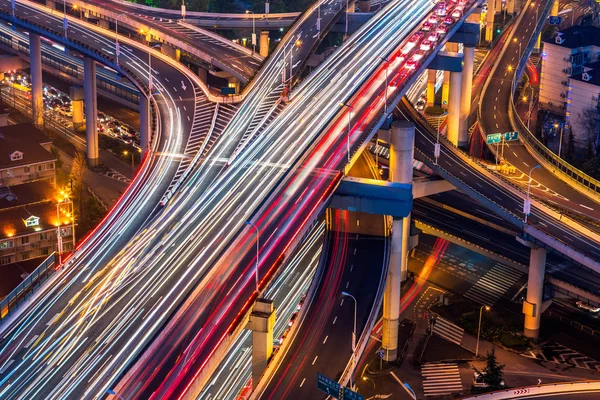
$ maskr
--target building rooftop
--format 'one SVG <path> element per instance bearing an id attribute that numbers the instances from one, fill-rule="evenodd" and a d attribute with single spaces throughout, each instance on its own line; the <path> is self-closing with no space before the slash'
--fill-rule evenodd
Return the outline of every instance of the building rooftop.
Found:
<path id="1" fill-rule="evenodd" d="M 0 281 L 0 299 L 4 298 L 48 257 L 47 256 L 40 257 L 5 265 L 2 266 L 2 278 Z"/>
<path id="2" fill-rule="evenodd" d="M 19 166 L 45 162 L 55 161 L 56 157 L 42 146 L 42 144 L 48 144 L 52 141 L 30 123 L 11 125 L 0 127 L 0 169 L 5 169 Z"/>
<path id="3" fill-rule="evenodd" d="M 9 187 L 4 187 L 0 186 L 0 210 L 30 204 L 46 201 L 54 200 L 57 190 L 50 179 L 42 179 L 40 180 Z"/>
<path id="4" fill-rule="evenodd" d="M 47 230 L 56 226 L 57 218 L 56 202 L 48 201 L 0 210 L 0 240 L 23 235 L 31 234 L 35 232 Z M 70 219 L 66 214 L 70 209 L 70 205 L 68 204 L 61 207 L 61 225 L 67 225 L 71 223 Z"/>
<path id="5" fill-rule="evenodd" d="M 600 28 L 592 25 L 577 25 L 558 32 L 556 35 L 549 39 L 544 40 L 544 42 L 572 49 L 575 48 L 591 46 L 600 46 Z"/>

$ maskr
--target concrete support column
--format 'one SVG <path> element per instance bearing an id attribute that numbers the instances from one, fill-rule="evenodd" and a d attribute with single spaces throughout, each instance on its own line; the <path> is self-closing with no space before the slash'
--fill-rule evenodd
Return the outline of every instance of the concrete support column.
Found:
<path id="1" fill-rule="evenodd" d="M 515 10 L 515 0 L 507 0 L 506 5 L 506 10 L 508 14 L 514 14 Z"/>
<path id="2" fill-rule="evenodd" d="M 46 0 L 45 3 L 46 7 L 53 9 L 53 10 L 57 8 L 56 7 L 55 1 L 50 0 Z"/>
<path id="3" fill-rule="evenodd" d="M 99 149 L 98 151 L 97 113 L 97 99 L 96 76 L 96 65 L 94 60 L 84 56 L 84 92 L 85 104 L 86 126 L 86 147 L 88 166 L 93 167 L 98 164 Z"/>
<path id="4" fill-rule="evenodd" d="M 198 67 L 197 74 L 201 81 L 205 83 L 207 83 L 208 79 L 208 70 L 204 68 L 200 67 Z"/>
<path id="5" fill-rule="evenodd" d="M 41 44 L 41 40 L 39 35 L 30 32 L 29 36 L 30 50 L 30 74 L 31 78 L 32 114 L 33 123 L 37 128 L 42 128 L 44 124 L 44 109 L 43 92 L 42 69 Z"/>
<path id="6" fill-rule="evenodd" d="M 491 42 L 493 37 L 493 30 L 495 10 L 495 1 L 491 0 L 489 1 L 488 2 L 488 9 L 486 17 L 485 39 L 487 42 Z"/>
<path id="7" fill-rule="evenodd" d="M 381 127 L 378 131 L 378 135 L 377 136 L 379 141 L 382 142 L 383 142 L 389 145 L 391 141 L 391 130 L 387 129 L 382 129 Z"/>
<path id="8" fill-rule="evenodd" d="M 402 279 L 406 279 L 408 256 L 410 217 L 402 219 L 394 219 L 392 229 L 392 244 L 390 264 L 387 277 L 383 305 L 382 347 L 384 351 L 384 359 L 389 362 L 398 359 L 398 328 L 400 312 L 400 292 Z M 393 121 L 391 132 L 390 157 L 390 181 L 404 183 L 412 183 L 412 164 L 414 156 L 414 145 L 415 127 L 413 123 L 406 121 Z"/>
<path id="9" fill-rule="evenodd" d="M 467 143 L 459 143 L 459 126 L 461 102 L 462 78 L 462 72 L 450 72 L 450 91 L 448 109 L 447 136 L 448 140 L 456 146 L 463 146 Z"/>
<path id="10" fill-rule="evenodd" d="M 471 103 L 472 84 L 474 64 L 474 47 L 465 46 L 462 47 L 464 56 L 463 62 L 462 83 L 460 99 L 459 124 L 458 135 L 458 146 L 463 147 L 467 145 L 468 141 L 469 118 Z"/>
<path id="11" fill-rule="evenodd" d="M 148 98 L 142 94 L 140 96 L 140 107 L 139 111 L 140 117 L 140 145 L 143 155 L 150 149 L 151 137 L 151 132 L 150 103 Z"/>
<path id="12" fill-rule="evenodd" d="M 74 131 L 78 129 L 84 124 L 84 92 L 83 87 L 79 86 L 71 86 L 70 89 L 70 95 L 72 102 L 72 119 Z"/>
<path id="13" fill-rule="evenodd" d="M 444 71 L 443 73 L 442 94 L 441 105 L 444 109 L 448 107 L 449 100 L 450 80 L 450 72 L 448 71 Z"/>
<path id="14" fill-rule="evenodd" d="M 538 36 L 536 43 L 533 50 L 536 52 L 539 52 L 541 48 L 541 32 Z"/>
<path id="15" fill-rule="evenodd" d="M 237 77 L 233 77 L 233 76 L 229 78 L 228 79 L 229 87 L 235 89 L 235 93 L 236 95 L 239 94 L 240 88 L 240 81 Z"/>
<path id="16" fill-rule="evenodd" d="M 523 311 L 525 315 L 524 334 L 527 337 L 537 339 L 539 335 L 540 322 L 541 318 L 543 297 L 544 279 L 546 259 L 546 249 L 534 246 L 530 249 L 530 261 L 528 279 L 528 284 L 526 300 L 523 305 Z"/>
<path id="17" fill-rule="evenodd" d="M 559 0 L 554 0 L 554 2 L 551 9 L 550 14 L 550 16 L 558 16 L 559 8 Z"/>
<path id="18" fill-rule="evenodd" d="M 502 12 L 502 0 L 495 0 L 495 4 L 494 7 L 495 11 L 495 15 L 501 14 Z M 487 2 L 491 2 L 491 0 Z M 489 9 L 489 5 L 488 3 L 488 7 Z"/>
<path id="19" fill-rule="evenodd" d="M 267 57 L 269 53 L 269 31 L 265 30 L 264 30 L 260 32 L 259 50 L 259 54 L 263 57 Z"/>
<path id="20" fill-rule="evenodd" d="M 261 376 L 267 365 L 273 351 L 273 329 L 276 317 L 272 300 L 262 299 L 257 299 L 250 317 L 249 326 L 252 331 L 252 380 L 254 389 L 259 381 Z"/>
<path id="21" fill-rule="evenodd" d="M 429 69 L 430 70 L 427 70 L 428 75 L 427 82 L 427 89 L 426 93 L 427 99 L 426 106 L 429 107 L 433 106 L 435 102 L 435 87 L 437 74 L 437 70 L 433 70 Z"/>

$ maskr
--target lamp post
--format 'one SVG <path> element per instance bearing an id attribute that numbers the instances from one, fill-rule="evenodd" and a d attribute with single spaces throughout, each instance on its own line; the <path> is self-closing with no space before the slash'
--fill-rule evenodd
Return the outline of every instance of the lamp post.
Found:
<path id="1" fill-rule="evenodd" d="M 68 28 L 68 21 L 66 15 L 66 0 L 63 0 L 63 24 L 64 34 L 65 38 L 68 38 L 67 32 Z"/>
<path id="2" fill-rule="evenodd" d="M 524 211 L 524 220 L 525 224 L 527 224 L 528 216 L 530 213 L 531 203 L 530 196 L 530 192 L 532 177 L 531 177 L 533 170 L 534 170 L 541 167 L 542 166 L 538 164 L 538 165 L 534 167 L 530 170 L 529 175 L 527 190 L 527 196 L 524 202 L 523 213 Z"/>
<path id="3" fill-rule="evenodd" d="M 560 127 L 559 146 L 558 151 L 558 155 L 559 159 L 561 157 L 561 153 L 563 138 L 563 133 L 564 123 L 559 123 L 561 124 L 554 124 L 554 127 L 558 129 Z"/>
<path id="4" fill-rule="evenodd" d="M 254 228 L 256 231 L 256 237 L 257 235 L 256 244 L 256 257 L 255 276 L 256 288 L 256 292 L 259 293 L 259 278 L 258 274 L 260 250 L 259 241 L 260 237 L 260 233 L 259 229 L 255 224 L 250 221 L 245 221 L 245 224 L 250 226 Z"/>
<path id="5" fill-rule="evenodd" d="M 438 160 L 441 154 L 440 136 L 440 132 L 441 118 L 442 118 L 444 114 L 443 113 L 438 116 L 437 134 L 436 141 L 434 148 L 435 165 L 438 165 Z"/>
<path id="6" fill-rule="evenodd" d="M 118 22 L 119 18 L 125 15 L 125 13 L 120 13 L 115 19 L 115 48 L 116 64 L 118 65 L 119 63 L 120 47 L 118 39 Z"/>
<path id="7" fill-rule="evenodd" d="M 121 395 L 117 393 L 113 390 L 111 389 L 107 389 L 106 392 L 108 394 L 116 396 L 121 400 L 125 400 L 124 399 Z"/>
<path id="8" fill-rule="evenodd" d="M 149 96 L 153 95 L 152 94 L 153 87 L 152 70 L 151 64 L 152 62 L 152 53 L 150 50 L 148 53 L 148 64 L 149 68 L 148 70 L 149 76 L 148 74 L 149 92 L 150 92 Z M 151 49 L 156 48 L 158 48 L 162 45 L 158 44 L 154 44 L 156 45 L 150 46 Z"/>
<path id="9" fill-rule="evenodd" d="M 253 54 L 254 56 L 256 46 L 256 42 L 255 23 L 255 14 L 254 12 L 250 10 L 246 10 L 246 14 L 252 14 L 252 30 L 253 28 L 252 35 Z"/>
<path id="10" fill-rule="evenodd" d="M 476 348 L 475 356 L 477 357 L 478 355 L 479 346 L 480 334 L 482 319 L 482 314 L 484 307 L 486 311 L 490 311 L 490 306 L 484 305 L 480 308 L 479 320 L 477 337 Z"/>
<path id="11" fill-rule="evenodd" d="M 290 78 L 286 79 L 286 69 L 285 60 L 287 57 L 287 55 L 284 55 L 283 61 L 282 76 L 282 83 L 284 84 L 289 83 L 289 93 L 291 93 L 292 82 L 293 74 L 293 52 L 294 48 L 298 48 L 302 45 L 302 40 L 298 39 L 290 49 L 289 54 L 290 55 L 289 62 L 289 77 Z"/>
<path id="12" fill-rule="evenodd" d="M 348 22 L 349 15 L 348 17 L 349 11 L 349 0 L 346 0 L 346 11 L 345 28 L 345 38 L 349 37 L 348 36 L 348 29 L 349 21 Z"/>
<path id="13" fill-rule="evenodd" d="M 132 174 L 135 175 L 134 157 L 134 153 L 133 152 L 129 153 L 126 149 L 123 153 L 123 154 L 126 158 L 130 153 L 131 155 L 131 164 Z"/>
<path id="14" fill-rule="evenodd" d="M 384 114 L 387 114 L 388 91 L 388 72 L 390 60 L 384 57 L 380 56 L 378 56 L 382 61 L 386 63 L 385 76 L 385 82 L 384 101 L 385 101 L 384 106 Z"/>
<path id="15" fill-rule="evenodd" d="M 320 8 L 321 4 L 320 1 L 317 7 L 317 20 L 316 24 L 318 34 L 320 35 L 321 29 L 321 19 Z"/>
<path id="16" fill-rule="evenodd" d="M 353 383 L 354 379 L 354 368 L 356 360 L 355 361 L 356 351 L 356 330 L 357 308 L 357 301 L 355 297 L 347 292 L 343 291 L 341 295 L 352 298 L 354 302 L 354 325 L 352 339 L 352 351 L 353 355 L 352 370 L 350 378 L 351 388 L 355 387 Z"/>
<path id="17" fill-rule="evenodd" d="M 343 107 L 348 107 L 349 110 L 348 115 L 348 123 L 347 144 L 347 153 L 348 161 L 349 163 L 351 159 L 350 152 L 350 145 L 351 125 L 351 116 L 352 110 L 354 107 L 344 102 L 340 104 Z"/>

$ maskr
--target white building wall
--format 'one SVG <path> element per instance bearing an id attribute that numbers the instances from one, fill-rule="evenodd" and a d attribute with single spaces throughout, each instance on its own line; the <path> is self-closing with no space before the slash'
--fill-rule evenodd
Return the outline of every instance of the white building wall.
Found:
<path id="1" fill-rule="evenodd" d="M 571 126 L 575 141 L 576 147 L 585 147 L 587 143 L 587 139 L 588 129 L 586 129 L 588 124 L 582 117 L 584 111 L 591 108 L 596 109 L 597 101 L 600 91 L 600 87 L 596 85 L 587 82 L 570 79 L 570 92 L 567 108 L 566 123 Z M 600 71 L 595 71 L 594 73 L 600 74 Z"/>
<path id="2" fill-rule="evenodd" d="M 560 96 L 562 92 L 566 95 L 568 87 L 562 83 L 567 81 L 569 75 L 563 70 L 567 70 L 572 67 L 569 58 L 571 54 L 571 49 L 550 43 L 544 43 L 543 48 L 542 67 L 540 81 L 540 93 L 539 100 L 541 104 L 556 107 L 561 107 L 567 99 Z"/>

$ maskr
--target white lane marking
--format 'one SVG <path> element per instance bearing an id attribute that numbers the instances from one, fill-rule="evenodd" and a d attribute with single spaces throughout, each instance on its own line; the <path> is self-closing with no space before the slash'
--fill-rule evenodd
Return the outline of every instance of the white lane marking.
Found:
<path id="1" fill-rule="evenodd" d="M 356 250 L 357 250 L 355 247 L 354 252 L 353 254 L 356 255 Z"/>
<path id="2" fill-rule="evenodd" d="M 334 325 L 335 324 L 337 320 L 337 316 L 335 316 L 332 324 Z"/>
<path id="3" fill-rule="evenodd" d="M 594 209 L 585 205 L 581 204 L 580 205 L 580 206 L 589 210 L 594 211 Z"/>
<path id="4" fill-rule="evenodd" d="M 346 290 L 349 286 L 349 280 L 346 285 Z"/>
<path id="5" fill-rule="evenodd" d="M 342 306 L 344 302 L 344 298 L 343 297 L 340 304 L 340 308 Z"/>
<path id="6" fill-rule="evenodd" d="M 324 340 L 323 343 L 324 344 L 327 342 L 328 336 L 329 335 L 327 335 Z"/>
<path id="7" fill-rule="evenodd" d="M 302 387 L 306 380 L 306 378 L 304 378 L 301 383 L 299 387 Z"/>
<path id="8" fill-rule="evenodd" d="M 528 169 L 529 167 L 529 165 L 527 163 L 523 162 L 523 166 L 524 164 Z"/>
<path id="9" fill-rule="evenodd" d="M 14 359 L 12 359 L 10 360 L 6 363 L 2 369 L 0 369 L 0 374 L 4 373 L 10 366 L 14 361 Z"/>
<path id="10" fill-rule="evenodd" d="M 313 366 L 316 362 L 318 358 L 318 354 L 317 357 L 316 355 L 313 361 L 312 364 Z"/>
<path id="11" fill-rule="evenodd" d="M 26 349 L 28 349 L 35 341 L 39 336 L 40 335 L 36 335 L 34 336 L 33 336 L 31 340 L 23 347 Z"/>

